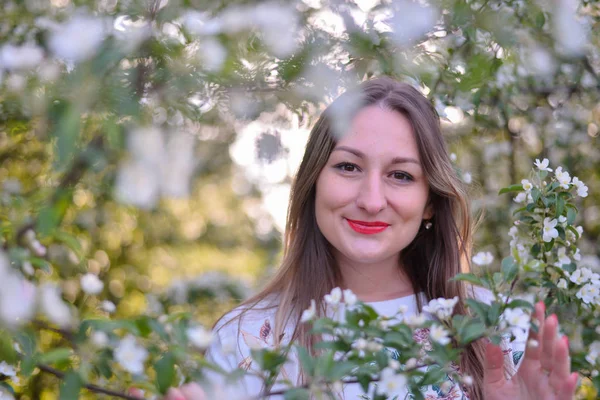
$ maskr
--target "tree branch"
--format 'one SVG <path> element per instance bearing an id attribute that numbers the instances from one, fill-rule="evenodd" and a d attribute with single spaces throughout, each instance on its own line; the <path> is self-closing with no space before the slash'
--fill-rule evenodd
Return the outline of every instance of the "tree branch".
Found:
<path id="1" fill-rule="evenodd" d="M 92 384 L 84 384 L 83 387 L 90 391 L 120 398 L 130 400 L 143 400 L 142 398 L 124 393 L 103 388 L 99 386 Z M 37 367 L 42 371 L 53 375 L 63 380 L 65 374 L 63 372 L 49 366 L 42 364 L 38 364 Z"/>

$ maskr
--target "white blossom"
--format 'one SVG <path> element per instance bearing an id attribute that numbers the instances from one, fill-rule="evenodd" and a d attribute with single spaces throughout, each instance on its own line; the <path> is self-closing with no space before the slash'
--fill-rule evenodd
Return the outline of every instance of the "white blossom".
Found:
<path id="1" fill-rule="evenodd" d="M 474 257 L 473 255 L 472 260 L 476 265 L 483 266 L 488 265 L 492 263 L 494 259 L 493 255 L 489 252 L 478 252 Z"/>
<path id="2" fill-rule="evenodd" d="M 556 228 L 555 228 L 558 222 L 556 219 L 551 219 L 548 217 L 546 217 L 543 222 L 543 238 L 544 242 L 549 242 L 553 239 L 558 237 L 558 232 Z"/>
<path id="3" fill-rule="evenodd" d="M 515 308 L 513 309 L 507 308 L 502 315 L 502 319 L 504 323 L 513 328 L 518 328 L 524 330 L 529 328 L 530 319 L 530 315 L 526 313 L 520 308 Z"/>
<path id="4" fill-rule="evenodd" d="M 380 380 L 377 386 L 377 394 L 384 395 L 382 394 L 387 394 L 388 398 L 392 399 L 397 397 L 402 398 L 406 391 L 407 378 L 402 374 L 398 374 L 396 370 L 392 368 L 386 367 L 381 372 L 380 376 Z"/>
<path id="5" fill-rule="evenodd" d="M 565 279 L 561 278 L 558 282 L 557 287 L 561 289 L 567 289 L 567 281 Z"/>
<path id="6" fill-rule="evenodd" d="M 563 264 L 570 264 L 571 260 L 566 254 L 567 249 L 564 247 L 560 247 L 558 250 L 557 256 L 558 260 L 555 265 L 558 267 L 562 267 Z"/>
<path id="7" fill-rule="evenodd" d="M 72 316 L 70 308 L 63 300 L 58 287 L 53 284 L 48 284 L 43 285 L 40 289 L 41 295 L 40 301 L 42 310 L 46 315 L 50 321 L 62 327 L 68 327 L 72 322 Z"/>
<path id="8" fill-rule="evenodd" d="M 425 323 L 426 319 L 425 315 L 421 314 L 412 314 L 414 315 L 410 315 L 405 318 L 405 323 L 410 326 L 415 327 L 421 326 Z"/>
<path id="9" fill-rule="evenodd" d="M 585 54 L 589 33 L 589 28 L 584 18 L 578 17 L 577 10 L 580 2 L 576 0 L 558 0 L 554 3 L 555 7 L 552 17 L 554 38 L 559 51 L 567 56 L 575 57 Z"/>
<path id="10" fill-rule="evenodd" d="M 427 305 L 423 307 L 423 311 L 435 316 L 441 320 L 448 320 L 452 315 L 453 310 L 458 301 L 458 297 L 456 296 L 451 299 L 440 298 L 436 299 L 432 299 Z"/>
<path id="11" fill-rule="evenodd" d="M 1 361 L 3 362 L 0 362 L 0 375 L 2 375 L 10 377 L 15 377 L 17 373 L 16 368 L 5 361 Z"/>
<path id="12" fill-rule="evenodd" d="M 565 216 L 561 215 L 560 215 L 558 219 L 558 221 L 561 225 L 565 225 L 566 221 L 567 223 L 567 218 Z"/>
<path id="13" fill-rule="evenodd" d="M 338 305 L 341 302 L 342 298 L 342 291 L 339 287 L 335 287 L 337 288 L 332 289 L 331 293 L 324 296 L 324 299 L 327 304 L 334 306 Z"/>
<path id="14" fill-rule="evenodd" d="M 353 293 L 351 289 L 347 289 L 343 291 L 344 303 L 348 306 L 354 306 L 358 300 L 357 296 Z"/>
<path id="15" fill-rule="evenodd" d="M 0 50 L 0 68 L 4 68 L 10 70 L 25 70 L 34 68 L 42 62 L 44 56 L 42 48 L 34 44 L 25 44 L 20 46 L 16 46 L 11 44 L 5 44 Z"/>
<path id="16" fill-rule="evenodd" d="M 596 364 L 597 359 L 600 354 L 600 341 L 595 341 L 590 344 L 590 345 L 587 351 L 587 353 L 585 357 L 587 361 L 591 364 Z"/>
<path id="17" fill-rule="evenodd" d="M 563 171 L 561 166 L 558 166 L 555 172 L 555 176 L 561 187 L 565 189 L 569 189 L 569 185 L 571 181 L 570 175 L 567 171 Z"/>
<path id="18" fill-rule="evenodd" d="M 600 300 L 600 290 L 599 285 L 591 282 L 586 284 L 576 293 L 576 297 L 589 304 L 596 303 Z"/>
<path id="19" fill-rule="evenodd" d="M 105 300 L 101 302 L 101 306 L 100 306 L 103 311 L 110 313 L 112 313 L 116 311 L 116 307 L 114 303 L 108 300 Z"/>
<path id="20" fill-rule="evenodd" d="M 117 347 L 114 351 L 114 359 L 126 370 L 135 375 L 141 375 L 144 371 L 144 363 L 148 356 L 148 351 L 143 347 L 138 345 L 135 337 L 131 335 L 128 335 L 120 341 Z"/>
<path id="21" fill-rule="evenodd" d="M 577 261 L 581 261 L 581 257 L 580 250 L 581 249 L 577 248 L 575 253 L 573 255 L 573 259 Z"/>
<path id="22" fill-rule="evenodd" d="M 362 338 L 359 338 L 352 343 L 352 348 L 361 351 L 366 349 L 368 343 L 366 339 Z"/>
<path id="23" fill-rule="evenodd" d="M 395 9 L 392 18 L 388 21 L 392 28 L 392 36 L 395 42 L 402 47 L 410 45 L 419 39 L 429 31 L 434 25 L 437 19 L 438 12 L 435 8 L 428 6 L 424 6 L 416 2 L 405 0 L 397 0 L 393 2 Z"/>
<path id="24" fill-rule="evenodd" d="M 541 161 L 541 163 L 539 159 L 536 159 L 534 165 L 541 171 L 547 171 L 552 172 L 552 169 L 548 167 L 549 165 L 549 160 L 546 158 L 545 158 Z"/>
<path id="25" fill-rule="evenodd" d="M 592 279 L 593 272 L 588 268 L 584 267 L 576 270 L 571 274 L 570 278 L 571 282 L 581 285 L 587 282 Z"/>
<path id="26" fill-rule="evenodd" d="M 50 35 L 48 43 L 49 49 L 58 57 L 73 62 L 80 62 L 91 58 L 99 48 L 106 36 L 105 22 L 101 19 L 95 17 L 82 15 L 77 15 L 61 25 Z"/>
<path id="27" fill-rule="evenodd" d="M 8 257 L 0 249 L 0 325 L 3 323 L 9 326 L 17 326 L 28 321 L 34 315 L 36 300 L 36 287 L 31 283 L 12 270 Z"/>
<path id="28" fill-rule="evenodd" d="M 96 274 L 88 273 L 82 276 L 80 281 L 81 285 L 81 289 L 87 294 L 95 295 L 99 293 L 103 290 L 104 284 L 98 277 Z"/>
<path id="29" fill-rule="evenodd" d="M 108 344 L 109 340 L 108 336 L 105 332 L 101 331 L 94 331 L 91 336 L 91 342 L 96 346 L 100 348 L 104 347 Z"/>
<path id="30" fill-rule="evenodd" d="M 430 329 L 429 335 L 431 340 L 432 340 L 442 345 L 446 345 L 451 342 L 450 341 L 449 332 L 443 327 L 439 325 L 433 325 Z"/>
<path id="31" fill-rule="evenodd" d="M 314 299 L 313 299 L 309 308 L 303 311 L 302 315 L 301 316 L 301 322 L 304 323 L 310 321 L 314 319 L 316 315 L 316 303 Z"/>
<path id="32" fill-rule="evenodd" d="M 465 172 L 463 175 L 463 181 L 467 184 L 471 184 L 472 182 L 472 176 L 469 172 Z"/>
<path id="33" fill-rule="evenodd" d="M 571 183 L 576 186 L 577 194 L 578 196 L 583 197 L 587 197 L 588 195 L 588 187 L 581 181 L 580 181 L 578 177 L 573 177 Z"/>
<path id="34" fill-rule="evenodd" d="M 227 58 L 227 49 L 217 40 L 213 38 L 202 40 L 199 50 L 199 57 L 207 71 L 215 73 L 221 71 L 222 68 Z"/>
<path id="35" fill-rule="evenodd" d="M 514 197 L 513 201 L 517 203 L 521 203 L 525 202 L 528 198 L 528 194 L 525 192 L 520 192 Z"/>
<path id="36" fill-rule="evenodd" d="M 197 327 L 188 328 L 186 333 L 188 338 L 192 345 L 202 350 L 208 348 L 213 341 L 214 337 L 213 333 L 209 330 L 208 330 L 201 326 L 195 326 Z"/>
<path id="37" fill-rule="evenodd" d="M 523 187 L 523 188 L 526 192 L 530 192 L 531 191 L 533 187 L 532 183 L 528 180 L 527 179 L 523 179 L 522 181 L 521 179 L 521 183 Z"/>

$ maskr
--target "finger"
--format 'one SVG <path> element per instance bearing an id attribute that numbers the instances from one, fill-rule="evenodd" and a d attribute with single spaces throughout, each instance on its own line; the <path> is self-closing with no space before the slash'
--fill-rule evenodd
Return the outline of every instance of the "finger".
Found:
<path id="1" fill-rule="evenodd" d="M 534 316 L 534 321 L 537 326 L 537 332 L 530 328 L 529 330 L 527 344 L 522 362 L 518 370 L 518 374 L 526 380 L 530 380 L 539 373 L 540 369 L 541 346 L 541 337 L 543 336 L 544 324 L 545 307 L 544 303 L 541 301 L 535 305 Z"/>
<path id="2" fill-rule="evenodd" d="M 569 375 L 566 381 L 564 381 L 559 390 L 557 394 L 557 400 L 573 400 L 574 396 L 577 385 L 578 379 L 578 375 L 575 371 Z"/>
<path id="3" fill-rule="evenodd" d="M 528 359 L 528 360 L 532 360 L 539 361 L 541 356 L 541 346 L 540 342 L 543 332 L 545 313 L 545 304 L 541 301 L 535 305 L 534 319 L 537 324 L 538 328 L 537 332 L 530 328 L 528 336 L 528 345 L 526 351 L 524 362 Z M 537 343 L 537 346 L 530 344 Z"/>
<path id="4" fill-rule="evenodd" d="M 545 320 L 544 327 L 542 334 L 541 349 L 541 356 L 540 360 L 543 371 L 544 370 L 547 372 L 551 372 L 553 368 L 553 355 L 555 343 L 557 339 L 558 321 L 556 316 L 557 315 L 553 314 Z"/>
<path id="5" fill-rule="evenodd" d="M 555 393 L 559 392 L 564 384 L 564 382 L 568 380 L 570 376 L 570 367 L 569 346 L 567 337 L 563 335 L 563 337 L 555 341 L 553 356 L 554 359 L 552 372 L 549 377 L 550 386 L 554 389 Z"/>
<path id="6" fill-rule="evenodd" d="M 494 387 L 502 385 L 505 381 L 504 368 L 504 358 L 502 350 L 500 347 L 492 343 L 488 343 L 485 349 L 484 372 L 484 387 L 494 386 Z"/>
<path id="7" fill-rule="evenodd" d="M 144 391 L 140 389 L 134 387 L 130 387 L 127 391 L 130 396 L 139 397 L 137 398 L 143 399 L 144 393 Z"/>
<path id="8" fill-rule="evenodd" d="M 180 390 L 184 395 L 187 400 L 206 400 L 206 395 L 204 391 L 201 386 L 195 383 L 191 383 L 181 386 Z"/>
<path id="9" fill-rule="evenodd" d="M 178 389 L 172 388 L 170 388 L 167 392 L 163 400 L 187 400 L 183 393 Z"/>

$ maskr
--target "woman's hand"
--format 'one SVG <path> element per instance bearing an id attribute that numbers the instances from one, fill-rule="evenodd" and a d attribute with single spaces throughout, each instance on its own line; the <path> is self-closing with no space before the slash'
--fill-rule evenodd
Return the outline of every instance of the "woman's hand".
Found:
<path id="1" fill-rule="evenodd" d="M 199 384 L 191 383 L 182 386 L 177 389 L 171 387 L 163 399 L 164 400 L 207 400 L 205 393 Z"/>
<path id="2" fill-rule="evenodd" d="M 539 324 L 538 334 L 530 329 L 528 343 L 523 360 L 516 374 L 507 381 L 504 370 L 504 358 L 501 348 L 491 343 L 487 345 L 484 366 L 484 400 L 502 400 L 506 399 L 517 400 L 573 400 L 577 382 L 577 373 L 570 373 L 569 345 L 567 337 L 559 338 L 557 334 L 558 328 L 558 321 L 556 315 L 552 315 L 544 320 L 545 308 L 543 301 L 535 305 L 535 317 Z M 530 346 L 532 342 L 537 342 L 538 346 Z"/>

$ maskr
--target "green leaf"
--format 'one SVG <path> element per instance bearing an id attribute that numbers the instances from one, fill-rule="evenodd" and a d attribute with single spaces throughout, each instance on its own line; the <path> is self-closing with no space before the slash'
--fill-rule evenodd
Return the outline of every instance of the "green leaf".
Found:
<path id="1" fill-rule="evenodd" d="M 301 364 L 303 370 L 307 376 L 312 377 L 314 374 L 314 362 L 313 358 L 309 354 L 306 348 L 300 346 L 296 346 L 296 350 L 298 355 L 298 358 Z"/>
<path id="2" fill-rule="evenodd" d="M 481 321 L 471 319 L 467 323 L 461 330 L 460 334 L 462 343 L 465 344 L 469 343 L 481 337 L 485 333 L 486 327 Z"/>
<path id="3" fill-rule="evenodd" d="M 14 348 L 12 335 L 8 331 L 4 330 L 0 330 L 0 360 L 5 361 L 9 364 L 15 364 L 18 359 L 17 353 Z"/>
<path id="4" fill-rule="evenodd" d="M 575 221 L 577 214 L 577 209 L 571 205 L 569 204 L 567 204 L 568 209 L 567 212 L 567 223 L 568 225 L 572 225 Z"/>
<path id="5" fill-rule="evenodd" d="M 534 187 L 531 191 L 532 198 L 534 203 L 537 203 L 541 195 L 541 194 L 540 190 Z"/>
<path id="6" fill-rule="evenodd" d="M 496 324 L 499 317 L 500 316 L 501 304 L 495 301 L 490 305 L 490 306 L 487 317 L 488 322 L 488 326 Z"/>
<path id="7" fill-rule="evenodd" d="M 354 363 L 347 361 L 343 361 L 341 362 L 336 362 L 331 372 L 328 377 L 333 381 L 339 380 L 348 375 L 357 367 Z"/>
<path id="8" fill-rule="evenodd" d="M 78 399 L 79 397 L 80 390 L 83 384 L 83 382 L 79 374 L 74 371 L 70 371 L 65 374 L 60 390 L 60 395 L 59 400 L 69 400 Z"/>
<path id="9" fill-rule="evenodd" d="M 562 196 L 558 196 L 556 200 L 556 218 L 560 217 L 563 214 L 565 206 L 565 200 Z"/>
<path id="10" fill-rule="evenodd" d="M 518 265 L 513 257 L 510 256 L 503 259 L 502 264 L 502 271 L 503 277 L 506 282 L 512 282 L 517 275 L 518 271 Z"/>
<path id="11" fill-rule="evenodd" d="M 441 382 L 446 377 L 447 373 L 443 369 L 438 366 L 431 366 L 422 379 L 420 383 L 421 386 L 425 386 L 430 385 Z"/>
<path id="12" fill-rule="evenodd" d="M 508 305 L 509 308 L 525 308 L 530 310 L 534 310 L 534 306 L 529 302 L 525 300 L 520 299 L 516 299 L 511 301 L 510 301 Z"/>
<path id="13" fill-rule="evenodd" d="M 3 389 L 14 397 L 15 393 L 14 389 L 11 385 L 6 382 L 2 381 L 0 381 L 0 388 L 4 388 Z M 2 392 L 1 390 L 0 393 Z"/>
<path id="14" fill-rule="evenodd" d="M 157 360 L 154 365 L 154 369 L 156 372 L 156 382 L 158 390 L 161 394 L 165 394 L 169 388 L 175 384 L 175 358 L 173 354 L 168 351 L 163 357 Z"/>
<path id="15" fill-rule="evenodd" d="M 326 376 L 330 375 L 333 368 L 335 364 L 334 355 L 334 351 L 328 351 L 316 359 L 315 368 L 315 376 Z"/>
<path id="16" fill-rule="evenodd" d="M 489 311 L 490 306 L 489 305 L 479 301 L 472 299 L 469 298 L 465 300 L 469 308 L 478 316 L 483 320 L 487 320 L 487 316 Z"/>
<path id="17" fill-rule="evenodd" d="M 71 357 L 72 353 L 72 348 L 57 348 L 49 351 L 49 352 L 41 354 L 39 357 L 39 362 L 43 364 L 51 364 L 61 362 L 67 360 Z"/>
<path id="18" fill-rule="evenodd" d="M 543 11 L 540 11 L 536 13 L 535 18 L 535 25 L 537 29 L 542 29 L 545 23 L 546 19 Z"/>
<path id="19" fill-rule="evenodd" d="M 475 275 L 476 274 L 470 273 L 460 273 L 451 278 L 451 281 L 465 281 L 480 286 L 484 286 L 484 285 L 480 278 Z"/>
<path id="20" fill-rule="evenodd" d="M 503 194 L 513 192 L 520 192 L 524 190 L 522 184 L 515 184 L 501 189 L 498 194 L 500 195 Z"/>
<path id="21" fill-rule="evenodd" d="M 308 389 L 302 388 L 293 388 L 291 389 L 286 391 L 284 395 L 284 399 L 287 400 L 309 400 L 310 398 L 310 392 Z"/>
<path id="22" fill-rule="evenodd" d="M 384 337 L 384 346 L 394 348 L 400 350 L 405 347 L 409 347 L 413 341 L 412 334 L 410 333 L 410 329 L 404 330 L 388 332 Z"/>
<path id="23" fill-rule="evenodd" d="M 53 114 L 57 119 L 51 131 L 52 135 L 57 138 L 56 143 L 57 148 L 56 167 L 58 170 L 65 168 L 72 159 L 75 152 L 80 129 L 80 112 L 77 106 L 64 102 L 58 102 L 53 105 L 55 113 Z"/>

